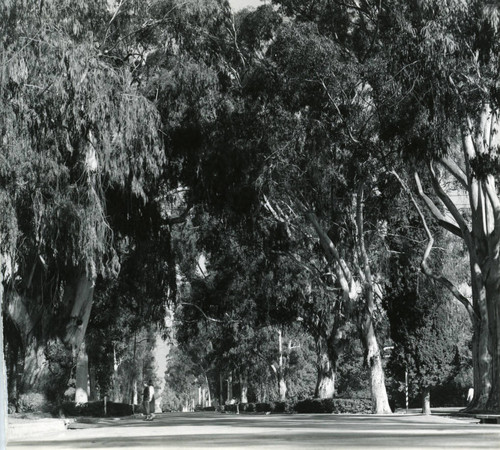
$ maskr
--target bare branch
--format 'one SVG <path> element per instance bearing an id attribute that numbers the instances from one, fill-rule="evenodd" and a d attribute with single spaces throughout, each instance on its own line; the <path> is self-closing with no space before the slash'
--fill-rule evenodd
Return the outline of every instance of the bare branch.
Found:
<path id="1" fill-rule="evenodd" d="M 463 238 L 462 232 L 458 226 L 447 219 L 439 209 L 429 197 L 423 191 L 419 175 L 415 171 L 414 176 L 418 193 L 421 199 L 423 200 L 427 207 L 438 222 L 442 227 L 459 237 Z M 393 171 L 394 175 L 396 173 Z"/>
<path id="2" fill-rule="evenodd" d="M 263 195 L 264 201 L 264 206 L 272 215 L 278 222 L 284 222 L 284 219 L 278 215 L 278 214 L 269 201 L 266 195 Z"/>
<path id="3" fill-rule="evenodd" d="M 197 305 L 192 303 L 186 302 L 182 302 L 178 305 L 181 306 L 189 306 L 193 307 L 199 311 L 206 319 L 217 323 L 223 323 L 224 321 L 210 317 Z"/>
<path id="4" fill-rule="evenodd" d="M 459 167 L 457 163 L 447 156 L 448 157 L 441 158 L 440 162 L 456 179 L 467 191 L 469 187 L 467 177 L 464 171 Z"/>
<path id="5" fill-rule="evenodd" d="M 317 218 L 313 212 L 310 211 L 306 213 L 306 218 L 310 221 L 319 237 L 321 245 L 322 246 L 328 261 L 336 273 L 338 281 L 341 286 L 345 300 L 354 300 L 357 295 L 353 278 L 351 272 L 344 261 L 341 257 L 335 245 L 320 225 Z"/>
<path id="6" fill-rule="evenodd" d="M 358 251 L 361 263 L 360 271 L 362 275 L 366 300 L 366 305 L 371 314 L 374 312 L 374 307 L 372 276 L 368 256 L 366 249 L 364 237 L 364 219 L 363 215 L 364 207 L 364 188 L 363 183 L 360 183 L 357 194 L 356 214 L 357 242 Z"/>
<path id="7" fill-rule="evenodd" d="M 421 263 L 421 269 L 424 274 L 442 285 L 451 292 L 458 301 L 464 305 L 472 321 L 475 322 L 478 318 L 469 299 L 461 293 L 459 289 L 447 278 L 442 275 L 435 274 L 429 266 L 427 262 L 433 248 L 434 243 L 434 239 L 428 226 L 424 215 L 420 207 L 416 201 L 411 191 L 395 171 L 392 171 L 393 175 L 397 178 L 402 187 L 409 196 L 420 218 L 427 236 L 428 237 L 428 241 Z"/>
<path id="8" fill-rule="evenodd" d="M 330 93 L 324 81 L 322 79 L 320 82 L 325 91 L 326 94 L 332 104 L 335 108 L 341 120 L 343 121 L 346 128 L 348 132 L 350 139 L 355 143 L 359 143 L 359 140 L 355 139 L 350 128 L 348 124 L 340 110 L 340 109 L 335 100 Z"/>
<path id="9" fill-rule="evenodd" d="M 440 200 L 441 200 L 453 217 L 457 223 L 461 231 L 462 236 L 469 248 L 470 248 L 471 244 L 471 238 L 469 229 L 467 223 L 455 204 L 444 190 L 440 184 L 434 169 L 434 168 L 431 162 L 429 166 L 433 187 Z"/>
<path id="10" fill-rule="evenodd" d="M 493 176 L 490 175 L 483 183 L 484 188 L 486 191 L 487 195 L 492 207 L 494 215 L 495 226 L 498 227 L 500 226 L 500 201 L 497 193 L 495 187 Z"/>

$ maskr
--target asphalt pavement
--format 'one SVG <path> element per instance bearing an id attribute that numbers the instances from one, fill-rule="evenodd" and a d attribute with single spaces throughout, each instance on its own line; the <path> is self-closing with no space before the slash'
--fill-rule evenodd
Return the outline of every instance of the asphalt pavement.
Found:
<path id="1" fill-rule="evenodd" d="M 265 415 L 204 413 L 170 413 L 158 414 L 153 422 L 147 422 L 138 417 L 130 417 L 119 419 L 90 419 L 62 424 L 60 419 L 52 419 L 59 422 L 57 426 L 51 427 L 46 423 L 39 426 L 33 420 L 30 428 L 25 422 L 25 432 L 20 432 L 19 424 L 9 424 L 9 438 L 8 449 L 59 450 L 64 449 L 143 449 L 147 448 L 160 449 L 368 449 L 500 449 L 500 425 L 480 425 L 476 419 L 464 417 L 451 418 L 446 411 L 440 411 L 437 415 L 425 416 L 411 411 L 407 414 L 380 415 L 280 414 Z"/>

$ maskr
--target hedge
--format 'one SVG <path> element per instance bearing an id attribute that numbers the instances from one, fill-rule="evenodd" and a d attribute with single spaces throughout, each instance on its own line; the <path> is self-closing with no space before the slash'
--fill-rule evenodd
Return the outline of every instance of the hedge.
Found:
<path id="1" fill-rule="evenodd" d="M 74 402 L 66 402 L 61 405 L 60 411 L 67 416 L 81 416 L 104 417 L 104 401 L 95 401 L 86 403 L 78 404 Z M 133 414 L 132 405 L 122 403 L 118 403 L 107 401 L 107 416 L 121 417 L 128 416 Z"/>
<path id="2" fill-rule="evenodd" d="M 240 413 L 291 413 L 295 412 L 300 413 L 355 414 L 371 414 L 372 410 L 372 402 L 370 398 L 340 398 L 320 399 L 316 398 L 299 401 L 295 404 L 289 401 L 285 402 L 253 403 L 244 403 L 228 405 L 224 405 L 223 410 L 227 412 L 237 413 L 238 409 Z M 216 408 L 203 408 L 204 411 L 212 411 Z"/>
<path id="3" fill-rule="evenodd" d="M 372 404 L 371 399 L 365 398 L 355 398 L 351 399 L 337 398 L 333 398 L 329 399 L 308 399 L 297 402 L 294 408 L 297 413 L 314 413 L 357 414 L 361 413 L 364 414 L 370 414 L 372 410 Z"/>
<path id="4" fill-rule="evenodd" d="M 288 413 L 293 412 L 293 404 L 289 402 L 271 402 L 267 403 L 240 403 L 238 406 L 240 412 L 244 412 L 251 413 L 249 412 L 266 413 Z M 237 404 L 231 405 L 225 405 L 224 410 L 230 412 L 237 412 Z"/>

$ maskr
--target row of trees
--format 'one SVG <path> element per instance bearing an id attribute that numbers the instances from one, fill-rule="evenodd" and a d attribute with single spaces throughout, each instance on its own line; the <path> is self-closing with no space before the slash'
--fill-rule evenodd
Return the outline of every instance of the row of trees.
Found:
<path id="1" fill-rule="evenodd" d="M 498 8 L 483 1 L 312 1 L 276 0 L 270 5 L 233 15 L 226 0 L 105 3 L 97 0 L 90 2 L 10 2 L 1 7 L 2 67 L 0 82 L 2 146 L 0 169 L 2 301 L 11 387 L 14 373 L 16 391 L 66 389 L 66 379 L 89 358 L 99 368 L 98 355 L 116 353 L 118 342 L 146 333 L 153 323 L 163 327 L 166 312 L 173 309 L 180 347 L 187 351 L 191 342 L 211 342 L 196 364 L 214 363 L 213 349 L 217 349 L 217 364 L 231 366 L 244 379 L 256 363 L 242 355 L 262 355 L 258 348 L 271 334 L 302 327 L 317 353 L 316 395 L 333 396 L 338 364 L 356 331 L 363 346 L 374 412 L 389 413 L 381 345 L 388 334 L 400 348 L 393 358 L 418 370 L 423 390 L 437 381 L 436 360 L 448 365 L 448 334 L 441 316 L 456 315 L 443 300 L 449 291 L 466 308 L 473 326 L 474 410 L 499 410 L 498 348 L 500 207 L 496 188 L 498 135 Z M 286 396 L 285 361 L 280 357 L 266 367 L 278 382 L 280 397 Z M 87 392 L 86 377 L 77 377 L 76 392 Z M 463 245 L 448 243 L 444 231 L 462 239 Z M 281 345 L 294 347 L 296 338 L 289 334 Z M 206 270 L 196 271 L 202 254 L 207 260 Z M 446 253 L 434 249 L 435 239 L 447 247 Z M 456 269 L 466 257 L 471 270 Z M 414 269 L 421 259 L 425 279 Z M 459 290 L 470 283 L 471 298 Z"/>

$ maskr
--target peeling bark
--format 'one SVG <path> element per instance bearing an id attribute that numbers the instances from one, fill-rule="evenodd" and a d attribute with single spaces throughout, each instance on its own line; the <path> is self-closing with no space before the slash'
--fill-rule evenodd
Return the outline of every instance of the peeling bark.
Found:
<path id="1" fill-rule="evenodd" d="M 333 398 L 335 394 L 335 372 L 332 366 L 326 353 L 322 353 L 319 357 L 318 366 L 318 379 L 315 391 L 315 397 L 323 399 L 329 398 Z"/>
<path id="2" fill-rule="evenodd" d="M 430 400 L 430 388 L 429 386 L 425 386 L 423 387 L 422 388 L 422 414 L 426 415 L 430 415 L 431 413 Z"/>
<path id="3" fill-rule="evenodd" d="M 341 258 L 337 248 L 323 229 L 312 212 L 307 213 L 307 217 L 313 226 L 319 238 L 326 257 L 336 275 L 342 290 L 344 303 L 349 310 L 352 302 L 363 301 L 362 313 L 358 327 L 365 352 L 366 360 L 370 371 L 372 404 L 372 412 L 378 414 L 388 414 L 392 412 L 389 405 L 385 384 L 385 379 L 381 356 L 372 317 L 374 310 L 373 282 L 364 241 L 363 224 L 363 186 L 360 186 L 357 196 L 357 210 L 356 214 L 357 236 L 356 249 L 358 254 L 357 269 L 362 279 L 362 291 L 357 290 L 359 285 L 354 278 L 346 262 Z"/>
<path id="4" fill-rule="evenodd" d="M 50 377 L 49 364 L 45 355 L 44 348 L 37 343 L 33 338 L 26 348 L 25 352 L 23 374 L 21 384 L 21 392 L 45 392 L 47 387 L 50 382 Z"/>
<path id="5" fill-rule="evenodd" d="M 89 382 L 89 376 L 88 357 L 85 346 L 85 343 L 82 343 L 78 352 L 77 360 L 76 365 L 76 372 L 75 376 L 76 382 L 75 403 L 87 403 L 89 398 L 88 386 Z"/>
<path id="6" fill-rule="evenodd" d="M 337 323 L 333 323 L 333 329 L 329 337 L 323 345 L 321 340 L 317 342 L 317 357 L 318 377 L 315 392 L 315 398 L 333 398 L 335 394 L 335 383 L 337 368 L 337 363 L 339 356 L 343 350 L 344 345 L 341 341 L 343 336 L 340 328 Z"/>
<path id="7" fill-rule="evenodd" d="M 280 401 L 286 401 L 287 391 L 287 387 L 286 382 L 283 377 L 284 376 L 278 376 L 279 395 Z"/>
<path id="8" fill-rule="evenodd" d="M 385 377 L 382 362 L 382 358 L 376 336 L 372 321 L 371 316 L 365 312 L 362 327 L 362 339 L 366 354 L 366 361 L 370 371 L 370 379 L 372 402 L 372 412 L 375 414 L 391 414 L 392 411 L 389 405 L 385 384 Z"/>
<path id="9" fill-rule="evenodd" d="M 65 390 L 65 383 L 70 377 L 71 367 L 76 363 L 80 348 L 83 342 L 91 311 L 93 296 L 93 282 L 81 271 L 76 271 L 74 276 L 69 278 L 64 287 L 63 300 L 65 307 L 63 313 L 57 317 L 52 316 L 43 304 L 39 301 L 25 297 L 10 289 L 7 296 L 7 310 L 10 319 L 19 333 L 23 346 L 24 362 L 20 387 L 21 392 L 32 392 L 60 394 Z M 83 380 L 81 371 L 77 376 L 80 381 L 78 388 L 87 391 L 88 379 L 88 370 L 87 375 L 87 381 Z M 56 360 L 51 359 L 51 355 L 55 356 Z"/>
<path id="10" fill-rule="evenodd" d="M 68 317 L 65 331 L 62 337 L 64 343 L 71 346 L 76 353 L 83 342 L 90 316 L 93 300 L 94 280 L 90 279 L 83 271 L 78 271 L 76 275 L 69 281 L 64 290 L 63 301 L 68 307 Z"/>
<path id="11" fill-rule="evenodd" d="M 248 378 L 245 372 L 244 374 L 240 374 L 240 403 L 248 403 Z"/>
<path id="12" fill-rule="evenodd" d="M 373 281 L 364 239 L 364 193 L 363 186 L 360 185 L 357 195 L 356 222 L 358 238 L 357 247 L 359 255 L 360 265 L 360 269 L 363 276 L 363 283 L 365 300 L 361 320 L 361 336 L 365 349 L 367 363 L 370 369 L 371 390 L 372 398 L 372 412 L 376 414 L 388 414 L 392 413 L 388 400 L 385 384 L 385 377 L 382 363 L 382 359 L 376 335 L 373 319 L 373 314 L 375 310 L 375 306 L 373 286 Z"/>

